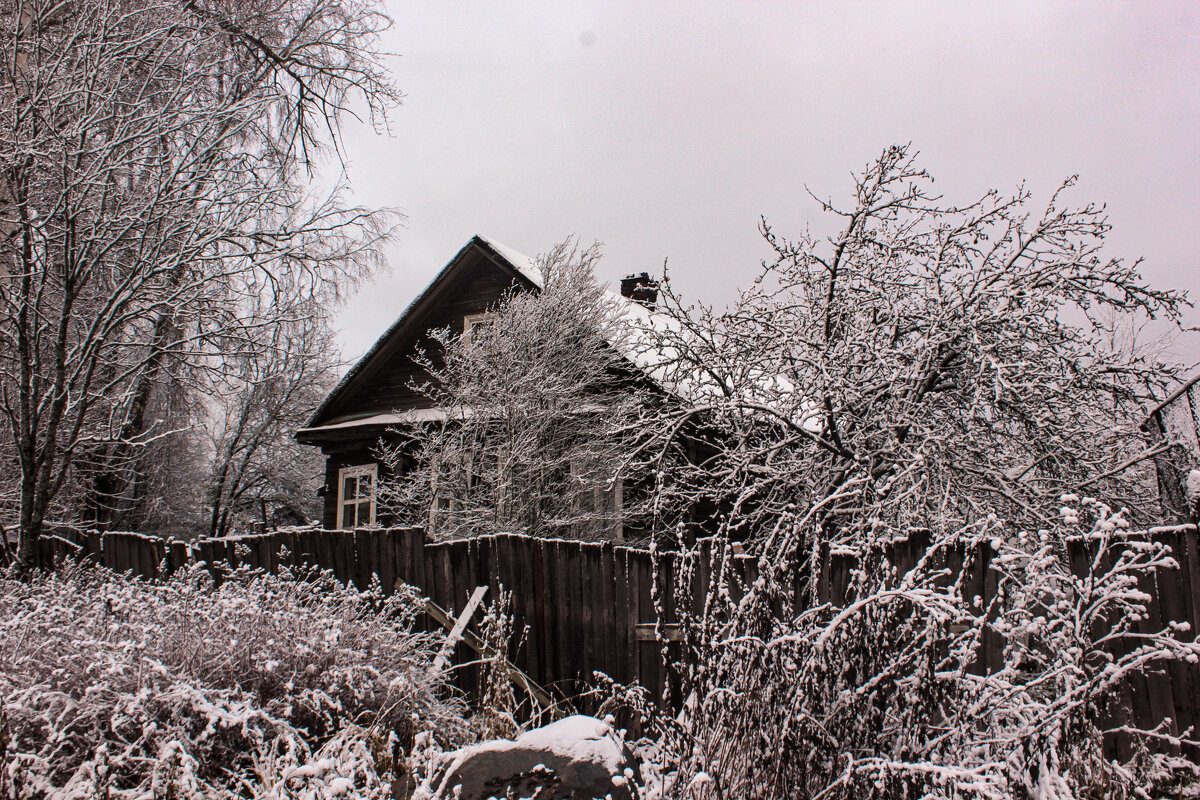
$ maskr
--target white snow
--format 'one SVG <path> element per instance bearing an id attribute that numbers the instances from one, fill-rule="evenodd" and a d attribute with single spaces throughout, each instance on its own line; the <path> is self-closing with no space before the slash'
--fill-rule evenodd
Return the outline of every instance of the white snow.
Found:
<path id="1" fill-rule="evenodd" d="M 532 749 L 550 753 L 575 761 L 588 762 L 602 765 L 613 774 L 621 774 L 624 761 L 621 743 L 609 724 L 593 717 L 582 715 L 574 715 L 522 734 L 514 740 L 495 740 L 469 746 L 457 751 L 455 762 L 460 763 L 482 752 L 500 752 L 519 749 Z"/>
<path id="2" fill-rule="evenodd" d="M 543 727 L 532 730 L 520 735 L 513 743 L 517 746 L 543 750 L 576 760 L 602 764 L 611 772 L 619 775 L 624 761 L 620 740 L 615 736 L 612 727 L 606 722 L 586 715 L 573 715 Z M 485 743 L 482 747 L 495 743 Z M 510 743 L 500 742 L 504 746 Z"/>
<path id="3" fill-rule="evenodd" d="M 399 413 L 382 413 L 298 430 L 297 434 L 361 427 L 403 424 L 418 422 L 443 422 L 450 416 L 446 410 L 437 408 L 410 409 Z"/>
<path id="4" fill-rule="evenodd" d="M 544 283 L 541 271 L 533 259 L 489 237 L 477 233 L 477 238 L 488 244 L 512 266 L 539 288 L 544 288 Z"/>
<path id="5" fill-rule="evenodd" d="M 328 781 L 327 785 L 330 795 L 337 796 L 348 794 L 354 787 L 354 783 L 351 779 L 343 777 L 339 777 Z"/>
<path id="6" fill-rule="evenodd" d="M 1200 506 L 1200 469 L 1192 469 L 1187 476 L 1185 483 L 1186 493 L 1189 505 L 1194 509 Z"/>
<path id="7" fill-rule="evenodd" d="M 574 715 L 524 733 L 512 740 L 492 740 L 465 747 L 443 756 L 445 769 L 439 771 L 440 786 L 436 788 L 427 782 L 420 787 L 413 800 L 427 800 L 450 796 L 450 791 L 458 791 L 461 787 L 452 785 L 460 771 L 483 756 L 494 755 L 512 754 L 519 759 L 521 753 L 533 753 L 540 757 L 556 757 L 571 765 L 587 765 L 592 769 L 598 768 L 610 777 L 611 785 L 619 788 L 632 781 L 633 773 L 627 768 L 623 740 L 609 722 L 585 715 Z M 534 769 L 545 768 L 545 764 L 538 764 Z"/>

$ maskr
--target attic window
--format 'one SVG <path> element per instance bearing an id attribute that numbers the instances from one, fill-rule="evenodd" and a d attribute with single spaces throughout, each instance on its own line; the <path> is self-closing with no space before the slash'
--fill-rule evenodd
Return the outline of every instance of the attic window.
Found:
<path id="1" fill-rule="evenodd" d="M 463 319 L 463 337 L 469 341 L 473 328 L 490 325 L 494 320 L 494 314 L 490 312 L 483 312 L 481 313 L 465 315 Z"/>
<path id="2" fill-rule="evenodd" d="M 376 514 L 376 488 L 377 464 L 367 464 L 342 468 L 339 472 L 338 493 L 338 528 L 344 530 L 374 526 Z"/>

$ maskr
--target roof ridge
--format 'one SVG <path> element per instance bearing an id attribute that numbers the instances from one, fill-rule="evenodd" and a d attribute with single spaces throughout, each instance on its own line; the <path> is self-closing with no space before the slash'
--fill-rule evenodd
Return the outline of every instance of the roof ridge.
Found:
<path id="1" fill-rule="evenodd" d="M 314 427 L 319 419 L 327 412 L 334 399 L 340 395 L 395 334 L 416 308 L 430 296 L 436 286 L 459 264 L 466 253 L 473 247 L 477 247 L 539 288 L 543 286 L 539 271 L 534 267 L 531 259 L 508 247 L 477 233 L 462 247 L 455 254 L 416 297 L 408 304 L 395 320 L 355 362 L 307 419 L 302 430 Z M 520 264 L 513 263 L 514 257 L 524 262 Z"/>

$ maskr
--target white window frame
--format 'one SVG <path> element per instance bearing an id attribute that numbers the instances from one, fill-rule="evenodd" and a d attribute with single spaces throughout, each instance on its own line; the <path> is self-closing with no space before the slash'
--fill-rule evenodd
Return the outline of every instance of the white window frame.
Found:
<path id="1" fill-rule="evenodd" d="M 337 503 L 337 515 L 338 529 L 345 530 L 350 528 L 346 525 L 346 511 L 347 505 L 352 504 L 356 506 L 356 523 L 353 528 L 376 527 L 378 464 L 354 465 L 341 468 L 338 474 Z M 369 521 L 365 524 L 357 518 L 357 505 L 363 502 L 363 498 L 359 497 L 349 499 L 345 498 L 345 483 L 347 478 L 360 478 L 364 476 L 370 476 Z"/>
<path id="2" fill-rule="evenodd" d="M 472 329 L 477 326 L 481 325 L 485 325 L 491 322 L 495 316 L 493 312 L 480 312 L 482 313 L 470 314 L 463 316 L 463 338 L 469 342 Z"/>

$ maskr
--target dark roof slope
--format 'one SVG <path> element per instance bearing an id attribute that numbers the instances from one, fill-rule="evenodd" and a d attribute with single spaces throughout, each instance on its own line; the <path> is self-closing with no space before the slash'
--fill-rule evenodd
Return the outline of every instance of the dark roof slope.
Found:
<path id="1" fill-rule="evenodd" d="M 394 346 L 403 339 L 411 321 L 419 315 L 437 294 L 439 289 L 449 282 L 464 265 L 470 263 L 472 253 L 478 253 L 511 275 L 517 283 L 528 288 L 538 288 L 541 284 L 540 275 L 529 259 L 482 236 L 476 235 L 453 257 L 426 288 L 409 305 L 398 318 L 342 378 L 317 408 L 306 423 L 305 429 L 315 428 L 329 422 L 330 413 L 362 377 L 393 355 Z"/>

